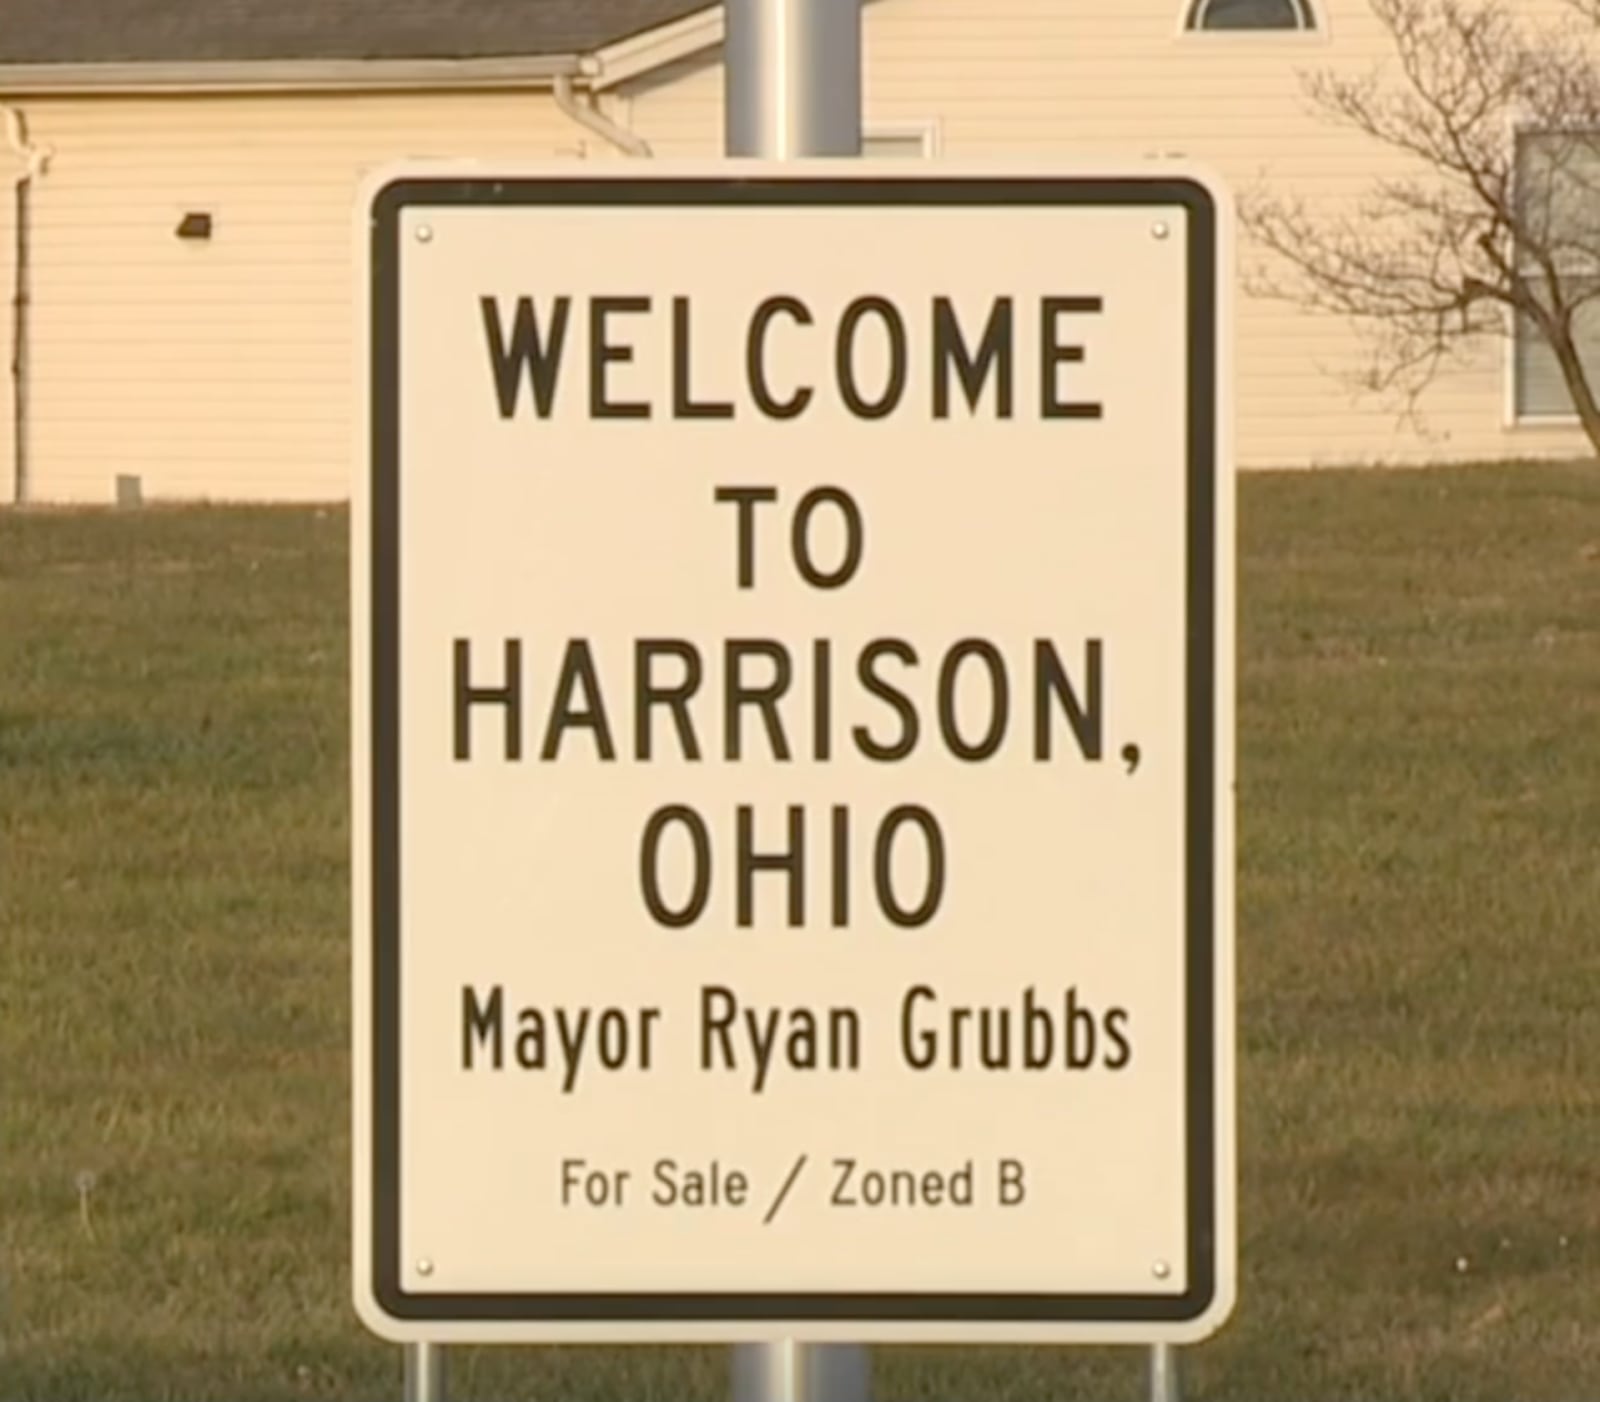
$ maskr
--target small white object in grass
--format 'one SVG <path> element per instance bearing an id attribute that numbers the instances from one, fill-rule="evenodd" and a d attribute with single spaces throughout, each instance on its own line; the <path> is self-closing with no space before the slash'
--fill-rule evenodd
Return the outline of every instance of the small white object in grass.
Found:
<path id="1" fill-rule="evenodd" d="M 1559 1236 L 1559 1246 L 1564 1249 L 1569 1245 L 1569 1238 L 1565 1235 Z"/>
<path id="2" fill-rule="evenodd" d="M 86 1236 L 93 1240 L 95 1235 L 90 1209 L 90 1196 L 96 1184 L 96 1176 L 91 1170 L 80 1170 L 75 1178 L 75 1187 L 78 1195 L 80 1223 Z"/>
<path id="3" fill-rule="evenodd" d="M 1466 1273 L 1469 1269 L 1470 1263 L 1467 1257 L 1461 1256 L 1456 1258 L 1455 1265 L 1455 1269 L 1457 1273 Z"/>

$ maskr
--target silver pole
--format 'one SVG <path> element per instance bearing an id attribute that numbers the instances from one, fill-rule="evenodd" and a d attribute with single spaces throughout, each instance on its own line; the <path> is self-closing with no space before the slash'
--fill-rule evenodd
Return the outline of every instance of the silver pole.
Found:
<path id="1" fill-rule="evenodd" d="M 860 156 L 862 98 L 860 0 L 725 0 L 725 151 L 728 156 L 789 160 L 808 156 Z M 785 1340 L 768 1344 L 738 1345 L 731 1351 L 732 1402 L 870 1402 L 870 1357 L 867 1348 L 851 1345 L 811 1345 Z"/>
<path id="2" fill-rule="evenodd" d="M 860 0 L 725 0 L 725 149 L 728 156 L 763 157 L 788 160 L 808 156 L 856 156 L 860 155 L 862 95 Z"/>
<path id="3" fill-rule="evenodd" d="M 1150 1346 L 1148 1360 L 1149 1402 L 1182 1402 L 1181 1376 L 1178 1350 L 1175 1345 L 1159 1343 Z"/>
<path id="4" fill-rule="evenodd" d="M 869 1402 L 871 1389 L 869 1349 L 853 1345 L 807 1345 L 788 1339 L 776 1343 L 736 1346 L 731 1353 L 732 1402 Z"/>
<path id="5" fill-rule="evenodd" d="M 420 1343 L 404 1346 L 404 1402 L 446 1402 L 444 1346 L 433 1343 Z"/>

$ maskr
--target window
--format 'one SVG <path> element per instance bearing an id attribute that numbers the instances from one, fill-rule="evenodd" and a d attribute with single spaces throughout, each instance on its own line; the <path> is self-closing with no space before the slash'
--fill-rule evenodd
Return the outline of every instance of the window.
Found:
<path id="1" fill-rule="evenodd" d="M 1186 28 L 1193 30 L 1221 31 L 1226 30 L 1313 30 L 1316 26 L 1309 0 L 1193 0 L 1186 19 Z"/>
<path id="2" fill-rule="evenodd" d="M 1585 297 L 1573 315 L 1573 328 L 1579 355 L 1596 388 L 1600 390 L 1600 132 L 1578 130 L 1561 132 L 1519 132 L 1515 143 L 1515 185 L 1518 214 L 1528 237 L 1547 244 L 1558 270 L 1563 296 L 1568 300 Z M 1573 415 L 1574 409 L 1554 353 L 1530 318 L 1518 316 L 1514 322 L 1512 353 L 1513 401 L 1517 419 L 1559 418 Z M 1548 291 L 1538 264 L 1525 249 L 1517 259 L 1530 293 L 1548 304 Z"/>

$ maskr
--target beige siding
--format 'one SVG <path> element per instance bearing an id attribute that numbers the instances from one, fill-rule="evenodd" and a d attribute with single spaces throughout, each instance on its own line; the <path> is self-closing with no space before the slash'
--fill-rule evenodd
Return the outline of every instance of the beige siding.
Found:
<path id="1" fill-rule="evenodd" d="M 356 188 L 365 172 L 399 156 L 523 158 L 582 155 L 598 141 L 557 112 L 549 95 L 438 95 L 42 100 L 27 104 L 34 138 L 55 150 L 34 200 L 34 354 L 30 387 L 32 492 L 36 500 L 109 502 L 119 473 L 135 474 L 150 497 L 337 499 L 348 496 L 353 453 Z M 210 241 L 180 240 L 174 233 L 184 212 L 211 212 L 215 231 Z M 4 275 L 10 288 L 9 231 Z"/>
<path id="2" fill-rule="evenodd" d="M 617 152 L 561 114 L 548 94 L 435 94 L 47 99 L 24 101 L 34 137 L 55 150 L 34 202 L 34 347 L 29 397 L 33 496 L 41 500 L 110 502 L 118 473 L 137 474 L 152 497 L 343 499 L 349 492 L 358 370 L 352 352 L 357 296 L 351 234 L 356 186 L 367 170 L 401 156 L 612 158 Z M 1238 190 L 1265 181 L 1347 209 L 1377 172 L 1395 167 L 1371 144 L 1312 120 L 1299 93 L 1298 73 L 1315 66 L 1364 69 L 1387 51 L 1363 0 L 1324 0 L 1319 35 L 1182 35 L 1180 0 L 870 0 L 864 19 L 868 124 L 936 123 L 943 152 L 954 158 L 1186 155 L 1212 165 Z M 1353 394 L 1343 381 L 1366 363 L 1348 324 L 1241 297 L 1235 355 L 1238 460 L 1250 467 L 1566 455 L 1586 450 L 1575 428 L 1507 426 L 1506 345 L 1482 344 L 1422 399 L 1420 424 L 1403 422 L 1394 400 Z M 632 81 L 606 101 L 665 157 L 714 155 L 720 148 L 722 78 L 717 54 L 707 52 Z M 9 366 L 12 229 L 9 187 L 0 199 L 0 338 Z M 11 379 L 0 393 L 0 501 L 11 492 Z M 208 242 L 179 241 L 173 233 L 185 210 L 212 212 L 216 235 Z M 1519 14 L 1564 16 L 1564 0 L 1519 0 Z"/>
<path id="3" fill-rule="evenodd" d="M 1263 183 L 1299 190 L 1328 209 L 1350 208 L 1377 173 L 1402 168 L 1370 142 L 1312 118 L 1301 95 L 1299 74 L 1314 67 L 1363 72 L 1388 54 L 1387 38 L 1362 0 L 1318 4 L 1319 33 L 1182 34 L 1182 0 L 870 0 L 864 21 L 865 113 L 868 123 L 935 119 L 946 157 L 1061 157 L 1103 152 L 1137 160 L 1149 153 L 1179 153 L 1213 167 L 1238 191 Z M 1349 323 L 1242 296 L 1236 309 L 1236 438 L 1239 461 L 1249 467 L 1566 455 L 1588 451 L 1575 428 L 1507 425 L 1506 342 L 1481 342 L 1422 398 L 1414 421 L 1394 397 L 1353 393 L 1348 382 L 1370 364 L 1363 345 Z M 664 156 L 715 150 L 721 134 L 721 74 L 713 55 L 637 80 L 630 89 L 632 122 Z M 1563 0 L 1517 0 L 1520 17 L 1569 17 Z M 1241 272 L 1248 272 L 1257 255 L 1241 248 Z"/>

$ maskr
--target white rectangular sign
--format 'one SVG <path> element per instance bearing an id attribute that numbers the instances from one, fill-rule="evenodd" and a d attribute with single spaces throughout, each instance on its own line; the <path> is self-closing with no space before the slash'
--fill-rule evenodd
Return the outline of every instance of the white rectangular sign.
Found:
<path id="1" fill-rule="evenodd" d="M 398 1340 L 1195 1340 L 1219 1325 L 1233 1297 L 1232 482 L 1222 431 L 1226 203 L 1206 178 L 1168 168 L 1064 175 L 809 162 L 520 173 L 401 172 L 370 203 L 370 448 L 355 508 L 355 1280 L 362 1317 Z"/>

